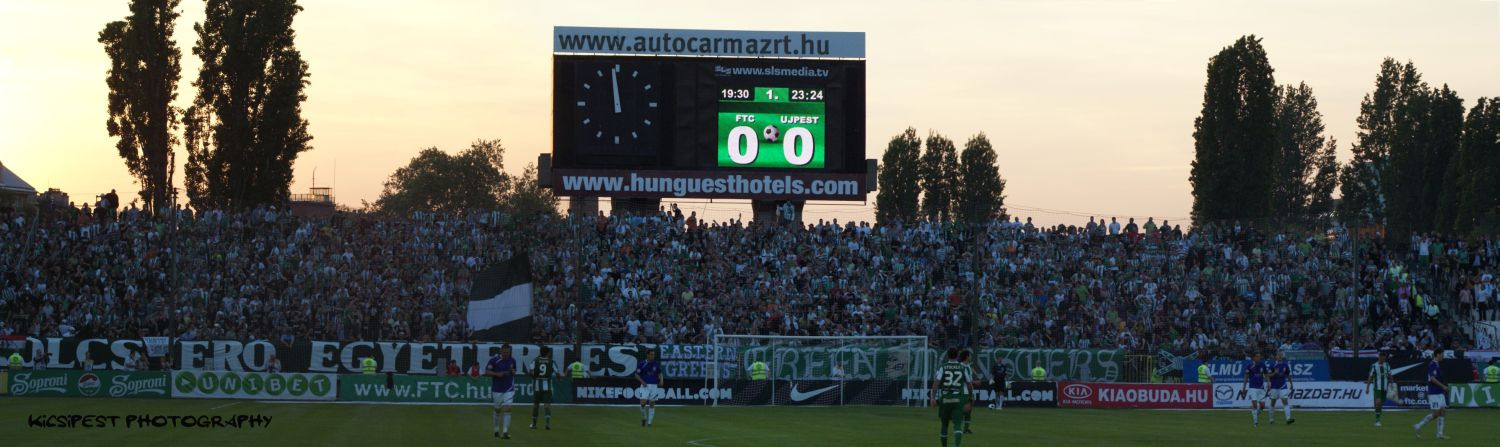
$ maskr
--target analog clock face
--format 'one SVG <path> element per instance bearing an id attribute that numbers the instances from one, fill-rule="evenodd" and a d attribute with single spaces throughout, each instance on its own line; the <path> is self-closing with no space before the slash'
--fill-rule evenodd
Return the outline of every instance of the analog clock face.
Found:
<path id="1" fill-rule="evenodd" d="M 579 147 L 593 153 L 627 155 L 650 155 L 656 151 L 657 136 L 662 125 L 660 118 L 662 87 L 657 66 L 651 63 L 620 62 L 616 63 L 581 65 L 576 75 L 576 100 Z"/>

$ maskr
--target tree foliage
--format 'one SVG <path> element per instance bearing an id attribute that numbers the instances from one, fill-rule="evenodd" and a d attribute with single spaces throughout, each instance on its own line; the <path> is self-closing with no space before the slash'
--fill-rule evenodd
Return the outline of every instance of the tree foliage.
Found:
<path id="1" fill-rule="evenodd" d="M 175 191 L 173 186 L 175 131 L 179 123 L 180 110 L 172 105 L 177 96 L 176 86 L 181 76 L 181 52 L 173 38 L 179 0 L 131 0 L 129 6 L 131 14 L 123 20 L 107 23 L 97 38 L 110 60 L 110 67 L 106 77 L 109 117 L 106 124 L 109 136 L 117 138 L 116 148 L 131 175 L 139 182 L 146 209 L 154 211 L 170 204 Z"/>
<path id="2" fill-rule="evenodd" d="M 1273 73 L 1260 39 L 1252 35 L 1243 37 L 1210 59 L 1201 114 L 1195 121 L 1195 155 L 1190 176 L 1194 199 L 1192 213 L 1195 223 L 1201 225 L 1212 221 L 1266 217 L 1272 214 L 1272 187 L 1278 151 L 1275 113 L 1276 89 Z"/>
<path id="3" fill-rule="evenodd" d="M 1460 234 L 1471 234 L 1475 232 L 1494 234 L 1500 231 L 1500 98 L 1480 98 L 1469 111 L 1464 126 L 1460 149 L 1449 162 L 1448 177 L 1451 186 L 1440 205 L 1452 208 L 1446 213 L 1453 216 L 1447 230 Z"/>
<path id="4" fill-rule="evenodd" d="M 1426 88 L 1412 63 L 1401 64 L 1387 57 L 1382 63 L 1376 82 L 1376 90 L 1364 96 L 1357 121 L 1359 129 L 1352 147 L 1353 159 L 1340 175 L 1341 197 L 1339 208 L 1339 218 L 1347 222 L 1383 222 L 1386 217 L 1390 182 L 1385 181 L 1389 165 L 1392 146 L 1396 138 L 1396 111 L 1414 95 Z"/>
<path id="5" fill-rule="evenodd" d="M 1304 83 L 1277 87 L 1277 101 L 1275 105 L 1278 154 L 1272 191 L 1273 217 L 1305 222 L 1324 216 L 1329 211 L 1332 189 L 1336 183 L 1337 164 L 1335 158 L 1336 144 L 1324 136 L 1325 127 L 1312 89 Z"/>
<path id="6" fill-rule="evenodd" d="M 996 219 L 1004 219 L 1006 212 L 1004 205 L 1004 193 L 1005 181 L 999 173 L 997 158 L 992 145 L 983 132 L 968 139 L 962 152 L 962 164 L 956 167 L 959 172 L 959 186 L 956 191 L 957 199 L 957 213 L 964 222 L 981 223 Z"/>
<path id="7" fill-rule="evenodd" d="M 301 117 L 301 103 L 306 100 L 305 89 L 308 84 L 308 66 L 295 46 L 294 17 L 302 8 L 293 0 L 207 0 L 204 22 L 194 25 L 198 38 L 192 52 L 203 61 L 196 82 L 197 96 L 185 115 L 185 136 L 188 161 L 185 170 L 187 192 L 196 208 L 246 208 L 266 204 L 280 204 L 288 198 L 293 166 L 298 154 L 309 149 L 308 122 Z"/>
<path id="8" fill-rule="evenodd" d="M 477 140 L 467 149 L 456 155 L 450 155 L 434 147 L 423 150 L 405 166 L 396 170 L 385 183 L 383 191 L 376 203 L 377 210 L 403 215 L 418 211 L 458 214 L 474 211 L 499 210 L 509 199 L 512 188 L 512 180 L 503 170 L 504 148 L 499 140 Z"/>
<path id="9" fill-rule="evenodd" d="M 917 137 L 915 128 L 909 128 L 892 138 L 883 156 L 877 177 L 878 191 L 876 205 L 877 222 L 885 225 L 893 222 L 914 220 L 918 214 L 918 200 L 921 192 L 919 164 L 921 140 Z"/>
<path id="10" fill-rule="evenodd" d="M 513 188 L 505 201 L 506 208 L 518 216 L 558 215 L 559 200 L 550 189 L 541 186 L 535 164 L 528 164 L 520 178 L 516 180 Z"/>
<path id="11" fill-rule="evenodd" d="M 946 221 L 956 217 L 954 211 L 957 201 L 957 190 L 959 186 L 959 164 L 957 152 L 953 141 L 931 130 L 926 140 L 926 147 L 920 159 L 920 185 L 924 195 L 921 204 L 921 216 L 929 220 Z"/>

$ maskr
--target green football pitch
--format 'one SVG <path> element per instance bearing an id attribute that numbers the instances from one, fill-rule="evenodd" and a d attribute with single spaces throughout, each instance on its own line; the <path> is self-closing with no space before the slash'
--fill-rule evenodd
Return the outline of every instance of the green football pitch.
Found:
<path id="1" fill-rule="evenodd" d="M 719 407 L 659 407 L 653 428 L 641 429 L 638 407 L 561 406 L 554 408 L 553 430 L 529 430 L 530 407 L 518 407 L 511 423 L 511 441 L 492 438 L 490 408 L 482 406 L 392 405 L 326 403 L 291 403 L 221 400 L 185 400 L 46 398 L 0 398 L 0 444 L 66 446 L 106 445 L 114 447 L 140 445 L 251 446 L 471 446 L 482 445 L 579 446 L 938 446 L 938 423 L 934 409 L 897 407 Z M 1450 440 L 1434 441 L 1432 424 L 1416 439 L 1410 426 L 1426 413 L 1414 410 L 1386 412 L 1384 428 L 1375 428 L 1371 412 L 1297 411 L 1295 425 L 1277 424 L 1252 428 L 1247 410 L 1186 411 L 1130 410 L 1024 409 L 975 409 L 974 434 L 963 437 L 963 446 L 1041 445 L 1052 446 L 1179 445 L 1196 447 L 1226 445 L 1318 446 L 1441 445 L 1500 445 L 1500 410 L 1453 410 L 1446 423 Z M 128 415 L 199 416 L 270 415 L 270 426 L 257 428 L 123 428 L 39 428 L 29 422 L 37 415 L 116 415 L 121 426 Z"/>

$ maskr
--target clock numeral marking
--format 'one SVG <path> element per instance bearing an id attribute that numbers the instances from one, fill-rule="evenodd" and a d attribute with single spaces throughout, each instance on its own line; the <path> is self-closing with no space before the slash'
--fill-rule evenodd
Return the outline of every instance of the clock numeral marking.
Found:
<path id="1" fill-rule="evenodd" d="M 584 101 L 577 101 L 577 105 L 578 107 L 582 107 L 586 106 L 586 102 Z"/>
<path id="2" fill-rule="evenodd" d="M 649 126 L 653 124 L 652 123 L 651 120 L 647 119 L 645 120 L 643 120 L 645 125 Z"/>
<path id="3" fill-rule="evenodd" d="M 596 134 L 596 139 L 602 138 L 602 131 L 597 131 Z"/>
<path id="4" fill-rule="evenodd" d="M 618 145 L 619 143 L 619 136 L 617 135 L 613 137 L 614 144 Z"/>
<path id="5" fill-rule="evenodd" d="M 603 75 L 602 70 L 596 70 L 596 74 L 600 77 L 602 78 Z"/>
<path id="6" fill-rule="evenodd" d="M 590 123 L 592 119 L 586 118 L 581 123 L 586 125 Z"/>
<path id="7" fill-rule="evenodd" d="M 639 71 L 637 70 L 633 70 L 631 76 L 632 78 L 636 78 L 638 75 Z"/>
<path id="8" fill-rule="evenodd" d="M 636 132 L 633 131 L 632 130 L 631 135 L 633 139 L 638 139 L 638 136 Z"/>
<path id="9" fill-rule="evenodd" d="M 652 86 L 651 84 L 647 84 L 644 86 L 644 90 L 648 90 L 647 91 L 651 90 Z"/>
<path id="10" fill-rule="evenodd" d="M 586 89 L 591 89 L 591 85 L 587 83 L 584 83 L 583 86 Z"/>
<path id="11" fill-rule="evenodd" d="M 657 102 L 649 102 L 648 105 L 648 107 L 652 108 L 656 108 L 657 106 Z"/>

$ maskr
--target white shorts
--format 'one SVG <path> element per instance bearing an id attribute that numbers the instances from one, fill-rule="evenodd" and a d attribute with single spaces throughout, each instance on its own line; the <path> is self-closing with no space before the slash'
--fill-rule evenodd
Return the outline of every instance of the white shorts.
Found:
<path id="1" fill-rule="evenodd" d="M 1442 394 L 1429 394 L 1428 397 L 1429 406 L 1431 410 L 1441 410 L 1447 407 L 1446 395 Z"/>
<path id="2" fill-rule="evenodd" d="M 1289 389 L 1284 388 L 1272 388 L 1268 390 L 1268 398 L 1273 400 L 1282 399 L 1288 399 L 1290 395 Z"/>
<path id="3" fill-rule="evenodd" d="M 500 408 L 503 406 L 509 406 L 513 404 L 514 394 L 514 390 L 509 392 L 492 392 L 493 403 L 495 408 Z"/>
<path id="4" fill-rule="evenodd" d="M 1266 390 L 1262 388 L 1249 388 L 1247 399 L 1253 402 L 1261 401 L 1266 399 Z"/>
<path id="5" fill-rule="evenodd" d="M 652 401 L 658 400 L 663 391 L 655 384 L 645 384 L 637 389 L 637 396 L 639 400 Z"/>

